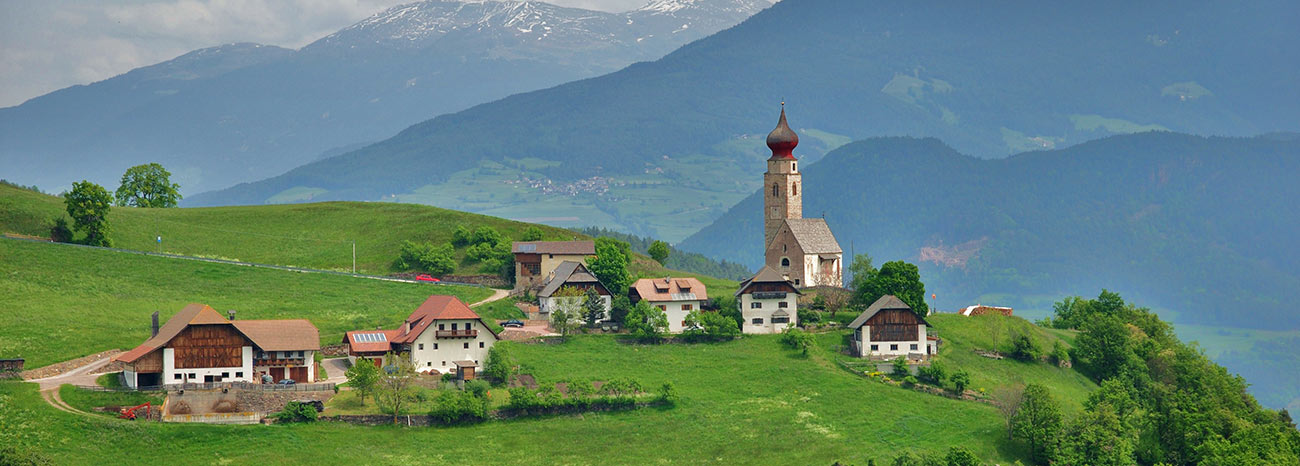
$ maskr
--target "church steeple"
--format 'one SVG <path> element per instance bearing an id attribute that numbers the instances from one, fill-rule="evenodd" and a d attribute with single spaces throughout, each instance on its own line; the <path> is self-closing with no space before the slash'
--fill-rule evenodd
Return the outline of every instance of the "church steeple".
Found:
<path id="1" fill-rule="evenodd" d="M 765 235 L 764 247 L 771 243 L 777 232 L 786 219 L 802 219 L 802 207 L 800 187 L 801 177 L 797 169 L 797 161 L 792 152 L 798 144 L 798 135 L 788 126 L 783 102 L 777 127 L 769 133 L 765 142 L 772 152 L 772 156 L 767 160 L 768 168 L 764 176 L 764 213 Z"/>

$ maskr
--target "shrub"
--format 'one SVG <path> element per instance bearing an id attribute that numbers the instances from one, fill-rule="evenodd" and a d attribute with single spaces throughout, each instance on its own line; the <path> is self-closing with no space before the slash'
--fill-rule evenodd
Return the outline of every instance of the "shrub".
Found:
<path id="1" fill-rule="evenodd" d="M 821 321 L 820 313 L 813 309 L 801 307 L 797 311 L 797 318 L 800 325 L 813 324 Z"/>
<path id="2" fill-rule="evenodd" d="M 489 226 L 480 226 L 474 230 L 470 242 L 475 245 L 481 245 L 485 244 L 491 247 L 503 242 L 502 236 L 493 228 Z"/>
<path id="3" fill-rule="evenodd" d="M 1023 361 L 1034 361 L 1038 359 L 1041 351 L 1037 343 L 1026 333 L 1018 333 L 1012 340 L 1012 348 L 1009 355 L 1015 359 Z"/>
<path id="4" fill-rule="evenodd" d="M 918 379 L 914 376 L 908 375 L 902 379 L 903 383 L 907 386 L 912 386 L 918 384 Z"/>
<path id="5" fill-rule="evenodd" d="M 316 420 L 318 415 L 315 407 L 310 404 L 291 401 L 286 404 L 282 410 L 269 416 L 281 422 L 312 422 Z"/>
<path id="6" fill-rule="evenodd" d="M 465 383 L 465 391 L 479 398 L 486 398 L 490 389 L 490 385 L 488 382 L 481 379 L 474 379 L 476 380 L 471 380 Z"/>
<path id="7" fill-rule="evenodd" d="M 418 269 L 439 276 L 450 273 L 455 269 L 454 250 L 450 244 L 435 247 L 430 243 L 417 243 L 405 239 L 400 248 L 400 254 L 395 264 L 399 269 L 406 270 Z"/>
<path id="8" fill-rule="evenodd" d="M 63 217 L 59 217 L 54 220 L 54 224 L 51 228 L 50 233 L 50 237 L 52 241 L 62 243 L 71 243 L 73 238 L 73 233 L 69 226 L 68 221 Z"/>
<path id="9" fill-rule="evenodd" d="M 444 390 L 437 399 L 435 406 L 429 413 L 431 417 L 445 424 L 458 424 L 482 421 L 487 418 L 487 401 L 485 396 L 477 396 L 474 392 L 467 389 L 466 391 L 452 390 Z M 483 393 L 486 394 L 486 383 L 480 385 L 483 389 Z M 467 383 L 467 387 L 471 384 Z"/>
<path id="10" fill-rule="evenodd" d="M 804 355 L 808 355 L 811 348 L 815 341 L 813 335 L 805 331 L 795 327 L 787 327 L 782 333 L 780 339 L 781 343 L 793 349 L 800 350 Z"/>
<path id="11" fill-rule="evenodd" d="M 910 369 L 905 356 L 899 356 L 892 361 L 893 373 L 892 371 L 891 378 L 898 379 L 906 375 L 910 375 Z"/>
<path id="12" fill-rule="evenodd" d="M 513 368 L 518 364 L 509 351 L 509 343 L 497 342 L 489 349 L 488 358 L 484 366 L 483 375 L 497 384 L 504 384 L 509 382 L 509 378 L 513 373 Z"/>
<path id="13" fill-rule="evenodd" d="M 926 383 L 938 386 L 942 385 L 947 376 L 946 370 L 939 361 L 934 361 L 928 366 L 922 366 L 918 367 L 918 378 L 922 381 Z"/>
<path id="14" fill-rule="evenodd" d="M 964 370 L 958 370 L 952 375 L 951 380 L 954 386 L 955 391 L 959 395 L 963 393 L 969 385 L 970 381 L 969 373 Z"/>
<path id="15" fill-rule="evenodd" d="M 455 380 L 457 376 L 453 373 L 444 373 L 446 374 L 442 374 L 441 379 L 442 382 L 451 382 Z"/>
<path id="16" fill-rule="evenodd" d="M 529 226 L 525 231 L 522 236 L 521 241 L 539 241 L 543 239 L 543 233 L 541 229 L 536 226 Z"/>
<path id="17" fill-rule="evenodd" d="M 659 400 L 668 405 L 675 405 L 679 400 L 681 398 L 672 382 L 666 382 L 660 387 L 659 394 Z"/>
<path id="18" fill-rule="evenodd" d="M 1056 341 L 1053 346 L 1052 355 L 1052 362 L 1057 365 L 1062 365 L 1066 362 L 1071 360 L 1068 351 L 1060 341 Z"/>
<path id="19" fill-rule="evenodd" d="M 980 466 L 984 463 L 968 449 L 964 447 L 952 446 L 948 452 L 944 459 L 946 466 Z"/>
<path id="20" fill-rule="evenodd" d="M 453 231 L 451 243 L 456 247 L 463 247 L 469 244 L 471 240 L 472 232 L 463 224 L 457 226 L 455 230 Z"/>

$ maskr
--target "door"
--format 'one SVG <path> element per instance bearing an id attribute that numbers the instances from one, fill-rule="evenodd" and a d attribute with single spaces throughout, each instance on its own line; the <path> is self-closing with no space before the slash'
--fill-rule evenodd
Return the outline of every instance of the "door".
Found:
<path id="1" fill-rule="evenodd" d="M 277 383 L 281 380 L 285 378 L 285 368 L 281 367 L 272 367 L 269 371 L 274 383 Z"/>
<path id="2" fill-rule="evenodd" d="M 307 367 L 303 366 L 293 367 L 289 368 L 289 378 L 299 383 L 308 383 L 311 381 L 307 380 Z"/>
<path id="3" fill-rule="evenodd" d="M 379 368 L 382 368 L 383 366 L 382 362 L 382 358 L 374 358 L 372 360 L 375 366 Z"/>

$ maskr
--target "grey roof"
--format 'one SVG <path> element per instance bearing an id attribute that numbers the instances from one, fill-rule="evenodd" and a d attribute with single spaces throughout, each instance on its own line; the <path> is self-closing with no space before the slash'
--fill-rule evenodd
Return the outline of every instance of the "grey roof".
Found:
<path id="1" fill-rule="evenodd" d="M 885 295 L 878 299 L 848 325 L 849 328 L 856 329 L 861 327 L 872 317 L 881 311 L 886 310 L 906 310 L 910 312 L 912 308 L 893 295 Z M 917 318 L 927 326 L 931 326 L 924 318 L 918 315 Z"/>
<path id="2" fill-rule="evenodd" d="M 842 250 L 824 219 L 818 218 L 807 218 L 803 219 L 785 219 L 786 223 L 805 254 L 819 254 L 823 253 L 842 254 Z"/>
<path id="3" fill-rule="evenodd" d="M 772 267 L 765 265 L 752 277 L 740 283 L 738 288 L 734 295 L 739 296 L 751 283 L 780 282 L 784 282 L 789 283 L 789 281 Z M 795 293 L 802 294 L 796 287 Z"/>
<path id="4" fill-rule="evenodd" d="M 538 292 L 537 297 L 549 297 L 567 283 L 595 283 L 603 285 L 582 263 L 571 261 L 562 261 L 555 269 L 552 273 L 550 278 L 543 286 L 542 290 Z"/>

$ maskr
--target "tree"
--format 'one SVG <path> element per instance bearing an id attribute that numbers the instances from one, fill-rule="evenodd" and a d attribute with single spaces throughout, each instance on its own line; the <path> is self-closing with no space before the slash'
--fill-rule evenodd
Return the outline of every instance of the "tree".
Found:
<path id="1" fill-rule="evenodd" d="M 1012 439 L 1014 432 L 1014 420 L 1019 410 L 1023 400 L 1024 386 L 1020 385 L 1011 385 L 995 388 L 992 394 L 992 401 L 1004 420 L 1004 424 L 1007 430 L 1008 439 Z"/>
<path id="2" fill-rule="evenodd" d="M 115 192 L 118 206 L 129 206 L 151 208 L 158 208 L 175 207 L 182 196 L 178 192 L 180 185 L 169 182 L 170 173 L 157 163 L 150 163 L 129 168 L 121 178 L 121 184 Z"/>
<path id="3" fill-rule="evenodd" d="M 522 236 L 522 241 L 539 241 L 543 239 L 544 235 L 541 229 L 536 226 L 529 226 L 525 231 Z"/>
<path id="4" fill-rule="evenodd" d="M 60 216 L 55 219 L 54 224 L 51 228 L 51 232 L 50 237 L 51 241 L 62 243 L 70 243 L 73 238 L 73 233 L 65 217 Z"/>
<path id="5" fill-rule="evenodd" d="M 854 290 L 862 290 L 866 288 L 868 283 L 877 272 L 872 263 L 872 258 L 866 254 L 858 254 L 853 257 L 849 267 L 849 271 L 851 275 L 850 288 Z M 853 297 L 849 300 L 849 304 L 856 306 L 863 307 L 869 306 L 873 302 L 860 302 L 859 294 L 855 293 Z"/>
<path id="6" fill-rule="evenodd" d="M 897 297 L 910 307 L 916 314 L 924 316 L 928 313 L 928 307 L 925 301 L 925 285 L 920 281 L 919 270 L 917 266 L 903 261 L 892 261 L 882 265 L 880 269 L 860 280 L 859 276 L 855 274 L 853 282 L 855 286 L 855 303 L 861 306 L 868 306 L 884 295 L 893 295 Z"/>
<path id="7" fill-rule="evenodd" d="M 380 370 L 371 360 L 360 357 L 358 357 L 353 365 L 346 370 L 345 375 L 347 377 L 349 386 L 356 392 L 361 403 L 363 406 L 365 397 L 373 394 L 380 375 Z"/>
<path id="8" fill-rule="evenodd" d="M 1110 315 L 1094 315 L 1084 323 L 1075 343 L 1075 353 L 1082 364 L 1095 379 L 1100 381 L 1119 374 L 1125 366 L 1131 354 L 1130 343 L 1130 331 L 1127 324 L 1118 316 Z"/>
<path id="9" fill-rule="evenodd" d="M 613 297 L 611 301 L 610 319 L 613 321 L 622 325 L 626 323 L 626 319 L 632 308 L 630 300 L 624 293 Z"/>
<path id="10" fill-rule="evenodd" d="M 1129 435 L 1130 429 L 1122 423 L 1119 416 L 1108 406 L 1102 406 L 1101 409 L 1087 411 L 1068 425 L 1062 438 L 1060 447 L 1055 456 L 1055 461 L 1061 464 L 1072 464 L 1096 466 L 1122 466 L 1136 464 L 1134 439 Z"/>
<path id="11" fill-rule="evenodd" d="M 1059 407 L 1046 387 L 1038 384 L 1029 384 L 1025 389 L 1020 407 L 1013 421 L 1014 434 L 1027 442 L 1030 450 L 1030 456 L 1032 460 L 1041 464 L 1049 463 L 1057 446 L 1062 428 L 1062 419 Z"/>
<path id="12" fill-rule="evenodd" d="M 86 236 L 84 243 L 88 245 L 110 247 L 112 243 L 109 237 L 110 230 L 107 218 L 112 202 L 112 198 L 102 186 L 84 180 L 80 182 L 74 182 L 72 190 L 65 195 L 65 209 L 73 220 L 74 229 L 84 232 Z"/>
<path id="13" fill-rule="evenodd" d="M 584 301 L 582 307 L 582 316 L 588 327 L 595 327 L 598 322 L 606 318 L 606 313 L 605 302 L 603 298 L 595 288 L 591 287 L 586 290 L 584 294 Z"/>
<path id="14" fill-rule="evenodd" d="M 952 446 L 944 458 L 944 462 L 946 466 L 982 466 L 984 463 L 968 449 L 964 447 Z"/>
<path id="15" fill-rule="evenodd" d="M 641 300 L 630 310 L 626 317 L 625 325 L 633 336 L 642 341 L 658 341 L 666 332 L 668 324 L 666 314 L 663 310 L 650 306 L 647 301 Z"/>
<path id="16" fill-rule="evenodd" d="M 396 424 L 403 405 L 413 400 L 415 396 L 414 384 L 419 377 L 412 363 L 407 355 L 396 355 L 390 352 L 383 358 L 388 364 L 383 367 L 377 382 L 374 396 L 379 405 L 393 413 L 393 422 Z"/>
<path id="17" fill-rule="evenodd" d="M 629 244 L 615 239 L 602 237 L 595 240 L 595 247 L 596 257 L 588 260 L 588 268 L 602 283 L 606 285 L 613 294 L 626 294 L 628 286 L 631 281 L 627 268 L 630 261 Z"/>
<path id="18" fill-rule="evenodd" d="M 480 226 L 474 230 L 470 242 L 474 245 L 486 244 L 490 246 L 495 246 L 503 242 L 503 238 L 500 233 L 490 226 Z"/>
<path id="19" fill-rule="evenodd" d="M 453 272 L 455 268 L 454 250 L 451 244 L 447 243 L 436 247 L 427 242 L 421 243 L 416 243 L 405 239 L 400 248 L 400 255 L 395 264 L 399 269 L 406 270 L 416 269 L 440 276 Z"/>
<path id="20" fill-rule="evenodd" d="M 510 342 L 499 341 L 490 348 L 488 354 L 488 358 L 484 365 L 484 376 L 492 380 L 498 384 L 504 384 L 508 383 L 518 363 L 509 350 Z"/>
<path id="21" fill-rule="evenodd" d="M 694 310 L 686 315 L 685 324 L 686 329 L 683 333 L 688 339 L 702 339 L 717 340 L 734 338 L 740 334 L 739 327 L 734 319 L 729 316 L 723 315 L 717 312 L 710 312 Z"/>
<path id="22" fill-rule="evenodd" d="M 576 328 L 580 323 L 579 319 L 581 298 L 577 299 L 568 299 L 556 300 L 555 305 L 551 311 L 550 323 L 552 330 L 560 334 L 563 338 L 567 338 Z"/>
<path id="23" fill-rule="evenodd" d="M 648 249 L 648 253 L 651 257 L 653 259 L 660 264 L 663 265 L 670 254 L 670 250 L 668 244 L 662 241 L 655 240 Z"/>
<path id="24" fill-rule="evenodd" d="M 968 372 L 964 370 L 959 370 L 952 374 L 951 378 L 952 384 L 953 382 L 955 392 L 959 395 L 963 394 L 970 383 L 970 377 Z"/>

